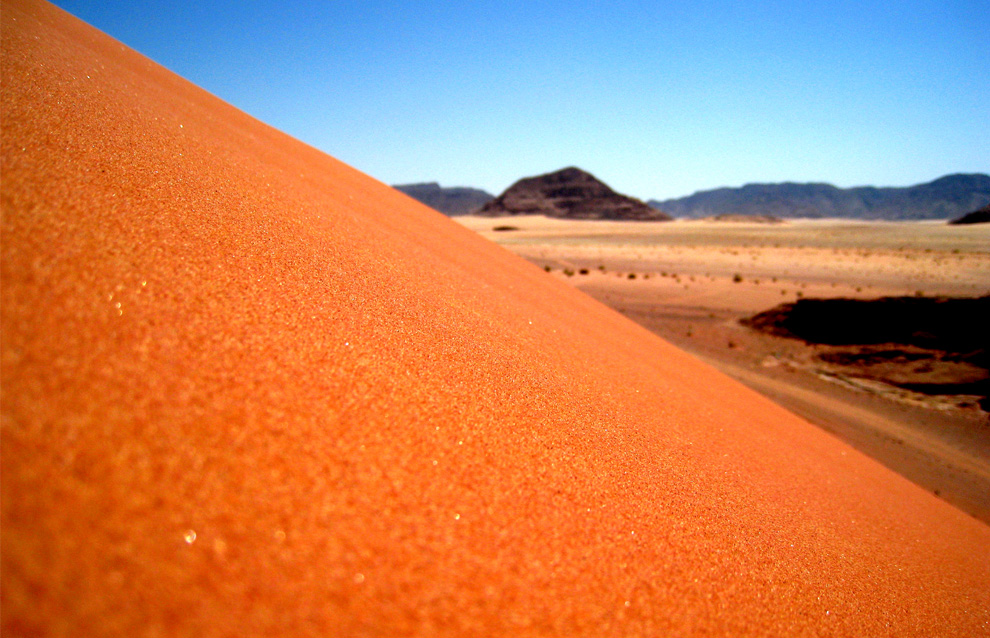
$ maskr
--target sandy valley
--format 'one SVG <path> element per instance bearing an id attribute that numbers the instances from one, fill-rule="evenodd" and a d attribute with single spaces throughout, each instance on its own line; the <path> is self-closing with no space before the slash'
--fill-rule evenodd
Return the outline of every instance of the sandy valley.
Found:
<path id="1" fill-rule="evenodd" d="M 975 396 L 959 394 L 922 394 L 882 381 L 892 375 L 912 374 L 920 381 L 975 372 L 948 364 L 887 371 L 886 378 L 828 355 L 836 349 L 766 334 L 741 326 L 740 320 L 783 303 L 805 298 L 872 299 L 891 296 L 938 296 L 975 297 L 990 294 L 990 225 L 954 226 L 933 222 L 874 222 L 823 220 L 793 220 L 778 224 L 705 221 L 645 222 L 564 221 L 530 216 L 495 219 L 459 216 L 458 221 L 540 266 L 659 335 L 840 438 L 981 520 L 990 521 L 990 425 Z"/>

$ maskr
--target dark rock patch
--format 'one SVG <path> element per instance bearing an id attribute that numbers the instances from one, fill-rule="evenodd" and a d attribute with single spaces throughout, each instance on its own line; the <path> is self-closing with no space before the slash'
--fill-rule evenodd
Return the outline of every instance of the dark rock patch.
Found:
<path id="1" fill-rule="evenodd" d="M 951 220 L 948 224 L 957 225 L 962 225 L 984 223 L 990 223 L 990 203 L 987 206 L 969 213 L 958 218 Z"/>

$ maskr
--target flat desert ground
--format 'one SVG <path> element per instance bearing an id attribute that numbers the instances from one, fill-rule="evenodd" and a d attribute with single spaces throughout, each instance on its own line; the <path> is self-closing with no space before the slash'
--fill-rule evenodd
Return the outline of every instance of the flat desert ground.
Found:
<path id="1" fill-rule="evenodd" d="M 906 477 L 981 520 L 990 522 L 990 423 L 973 396 L 919 394 L 826 363 L 815 356 L 828 348 L 757 332 L 740 324 L 741 319 L 800 298 L 841 298 L 871 299 L 889 296 L 940 296 L 973 297 L 990 294 L 990 225 L 951 226 L 941 222 L 874 222 L 839 220 L 791 220 L 779 224 L 679 220 L 672 222 L 613 222 L 556 220 L 538 216 L 492 218 L 469 216 L 454 219 L 541 267 L 699 358 L 871 456 Z"/>

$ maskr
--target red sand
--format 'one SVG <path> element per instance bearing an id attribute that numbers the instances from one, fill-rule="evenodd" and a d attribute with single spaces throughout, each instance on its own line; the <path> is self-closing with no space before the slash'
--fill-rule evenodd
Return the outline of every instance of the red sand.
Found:
<path id="1" fill-rule="evenodd" d="M 898 635 L 975 635 L 990 632 L 990 529 L 543 272 L 374 180 L 250 118 L 50 5 L 20 0 L 2 6 L 2 619 L 4 635 Z"/>

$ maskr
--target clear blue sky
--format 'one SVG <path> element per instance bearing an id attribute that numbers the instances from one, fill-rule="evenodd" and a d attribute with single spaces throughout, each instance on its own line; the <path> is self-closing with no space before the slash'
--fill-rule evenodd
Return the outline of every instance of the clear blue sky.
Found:
<path id="1" fill-rule="evenodd" d="M 430 181 L 483 188 L 497 194 L 517 179 L 574 164 L 593 173 L 619 191 L 645 199 L 683 196 L 695 191 L 750 182 L 821 181 L 839 185 L 901 186 L 928 181 L 951 172 L 990 172 L 990 8 L 985 0 L 822 2 L 703 1 L 639 2 L 468 0 L 464 2 L 345 0 L 305 1 L 57 0 L 56 4 L 241 109 L 387 183 Z"/>

